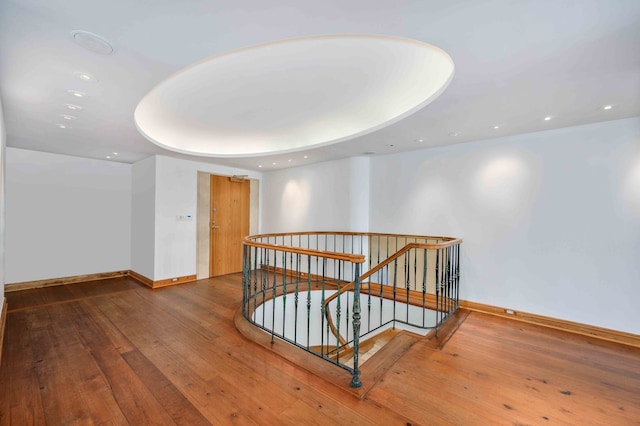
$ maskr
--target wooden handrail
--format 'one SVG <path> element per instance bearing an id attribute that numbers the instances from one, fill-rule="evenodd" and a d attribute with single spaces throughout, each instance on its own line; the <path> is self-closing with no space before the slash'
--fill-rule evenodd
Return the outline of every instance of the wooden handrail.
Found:
<path id="1" fill-rule="evenodd" d="M 361 283 L 368 278 L 407 252 L 412 249 L 439 249 L 449 247 L 463 241 L 460 239 L 453 239 L 443 244 L 427 244 L 409 243 L 380 263 L 359 277 L 359 282 Z M 325 316 L 329 322 L 332 332 L 337 336 L 341 343 L 344 339 L 339 333 L 332 322 L 328 304 L 350 289 L 355 285 L 355 281 L 353 281 L 348 284 L 340 288 L 340 290 L 325 299 L 324 305 L 325 309 Z"/>
<path id="2" fill-rule="evenodd" d="M 304 235 L 330 235 L 353 236 L 364 236 L 389 237 L 402 238 L 425 239 L 433 239 L 442 240 L 446 242 L 455 241 L 462 242 L 462 239 L 452 237 L 436 236 L 411 235 L 407 234 L 392 234 L 368 232 L 352 232 L 330 231 L 303 231 L 301 232 L 275 233 L 259 234 L 245 237 L 245 241 L 254 239 L 272 237 L 282 237 Z"/>
<path id="3" fill-rule="evenodd" d="M 450 237 L 419 236 L 413 235 L 391 234 L 366 233 L 332 232 L 321 231 L 317 232 L 282 233 L 272 234 L 263 234 L 248 236 L 244 238 L 243 245 L 288 252 L 331 259 L 348 261 L 354 263 L 364 263 L 365 259 L 364 255 L 344 253 L 306 248 L 301 248 L 276 244 L 257 242 L 256 239 L 302 235 L 331 235 L 354 236 L 372 236 L 402 238 L 427 239 L 434 239 L 443 240 L 443 242 L 434 244 L 408 243 L 400 250 L 396 254 L 405 249 L 417 248 L 430 249 L 439 249 L 448 247 L 462 243 L 462 239 Z M 371 273 L 376 272 L 375 268 L 369 272 Z"/>
<path id="4" fill-rule="evenodd" d="M 249 238 L 253 237 L 246 237 L 243 241 L 243 245 L 274 250 L 319 257 L 338 260 L 342 260 L 354 263 L 364 263 L 365 259 L 364 255 L 351 254 L 305 248 L 299 248 L 288 246 L 251 241 Z"/>
<path id="5" fill-rule="evenodd" d="M 412 249 L 437 249 L 449 247 L 462 241 L 461 239 L 453 239 L 452 241 L 439 245 L 427 244 L 409 243 L 395 253 L 362 275 L 359 279 L 361 283 L 368 278 L 395 260 L 403 255 L 408 251 Z M 343 293 L 347 291 L 354 286 L 355 282 L 353 281 L 342 287 L 339 292 L 334 293 L 325 300 L 325 306 L 327 306 L 329 302 L 333 301 Z"/>

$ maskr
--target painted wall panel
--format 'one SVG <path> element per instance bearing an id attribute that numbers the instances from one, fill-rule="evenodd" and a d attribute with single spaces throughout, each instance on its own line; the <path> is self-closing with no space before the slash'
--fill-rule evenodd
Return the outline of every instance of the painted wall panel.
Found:
<path id="1" fill-rule="evenodd" d="M 131 195 L 131 165 L 113 162 L 80 158 L 12 148 L 6 148 L 6 282 L 11 283 L 130 269 Z"/>
<path id="2" fill-rule="evenodd" d="M 155 259 L 154 255 L 156 226 L 155 208 L 156 204 L 156 157 L 151 157 L 133 164 L 132 169 L 131 223 L 131 269 L 136 272 L 150 279 L 154 276 Z"/>
<path id="3" fill-rule="evenodd" d="M 372 166 L 371 225 L 371 231 L 448 235 L 463 237 L 461 298 L 470 300 L 640 334 L 640 312 L 633 301 L 640 300 L 640 183 L 640 118 L 622 120 L 497 139 L 437 149 L 373 158 Z"/>
<path id="4" fill-rule="evenodd" d="M 228 176 L 239 175 L 246 175 L 253 179 L 261 179 L 261 173 L 230 167 L 160 156 L 156 156 L 157 165 L 156 174 L 156 210 L 155 257 L 154 280 L 158 280 L 189 275 L 196 275 L 197 271 L 197 205 L 198 171 Z M 190 215 L 194 218 L 190 221 L 179 220 L 178 216 Z"/>
<path id="5" fill-rule="evenodd" d="M 6 159 L 6 134 L 1 99 L 0 101 L 0 304 L 3 304 L 5 276 L 5 181 Z M 3 307 L 0 307 L 0 315 L 1 317 Z"/>
<path id="6" fill-rule="evenodd" d="M 346 231 L 351 230 L 364 231 L 368 230 L 369 200 L 369 158 L 358 157 L 342 160 L 313 164 L 308 166 L 269 172 L 264 174 L 263 189 L 263 232 L 328 231 Z"/>

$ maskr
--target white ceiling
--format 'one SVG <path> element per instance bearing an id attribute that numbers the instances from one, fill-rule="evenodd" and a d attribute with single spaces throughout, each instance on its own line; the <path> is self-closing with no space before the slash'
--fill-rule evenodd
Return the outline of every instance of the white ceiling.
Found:
<path id="1" fill-rule="evenodd" d="M 8 146 L 92 158 L 114 157 L 113 161 L 134 162 L 156 153 L 258 170 L 270 170 L 374 152 L 380 154 L 410 150 L 622 118 L 640 115 L 640 1 L 636 0 L 405 0 L 325 0 L 311 3 L 298 0 L 193 0 L 175 1 L 0 0 L 0 96 L 3 104 Z M 348 141 L 294 153 L 256 157 L 230 158 L 191 157 L 160 148 L 143 137 L 135 127 L 134 111 L 139 101 L 156 85 L 179 70 L 206 58 L 236 49 L 294 37 L 343 33 L 381 34 L 416 39 L 444 49 L 455 62 L 456 74 L 446 91 L 431 104 L 395 124 Z M 86 30 L 106 38 L 115 48 L 115 53 L 105 56 L 80 47 L 70 36 L 72 30 Z M 78 71 L 96 76 L 98 82 L 85 82 L 77 78 Z M 63 105 L 67 103 L 82 105 L 83 111 L 68 111 Z M 85 91 L 87 98 L 75 99 L 67 90 Z M 76 115 L 76 120 L 65 120 L 60 114 Z M 67 122 L 70 128 L 59 129 L 56 123 Z"/>

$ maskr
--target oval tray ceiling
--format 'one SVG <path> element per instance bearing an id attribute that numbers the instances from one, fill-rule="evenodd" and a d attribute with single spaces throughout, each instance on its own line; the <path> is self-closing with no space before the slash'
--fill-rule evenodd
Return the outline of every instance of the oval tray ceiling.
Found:
<path id="1" fill-rule="evenodd" d="M 349 140 L 389 125 L 415 112 L 433 100 L 446 88 L 454 73 L 454 64 L 447 53 L 429 44 L 405 38 L 373 35 L 330 35 L 290 39 L 241 49 L 217 55 L 195 64 L 171 76 L 152 89 L 139 103 L 135 112 L 135 122 L 140 132 L 153 143 L 173 151 L 204 156 L 227 157 L 255 156 L 296 151 Z"/>

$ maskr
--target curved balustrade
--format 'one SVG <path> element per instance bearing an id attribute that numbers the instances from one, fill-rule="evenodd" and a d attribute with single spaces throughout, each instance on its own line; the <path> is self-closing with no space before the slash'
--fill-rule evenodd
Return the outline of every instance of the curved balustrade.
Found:
<path id="1" fill-rule="evenodd" d="M 349 371 L 352 375 L 351 387 L 361 387 L 359 369 L 360 344 L 390 328 L 399 328 L 424 335 L 430 330 L 437 329 L 458 307 L 461 240 L 455 238 L 369 233 L 321 232 L 303 232 L 249 236 L 244 241 L 243 288 L 242 313 L 247 320 L 271 334 L 273 341 L 277 337 L 314 354 Z"/>

